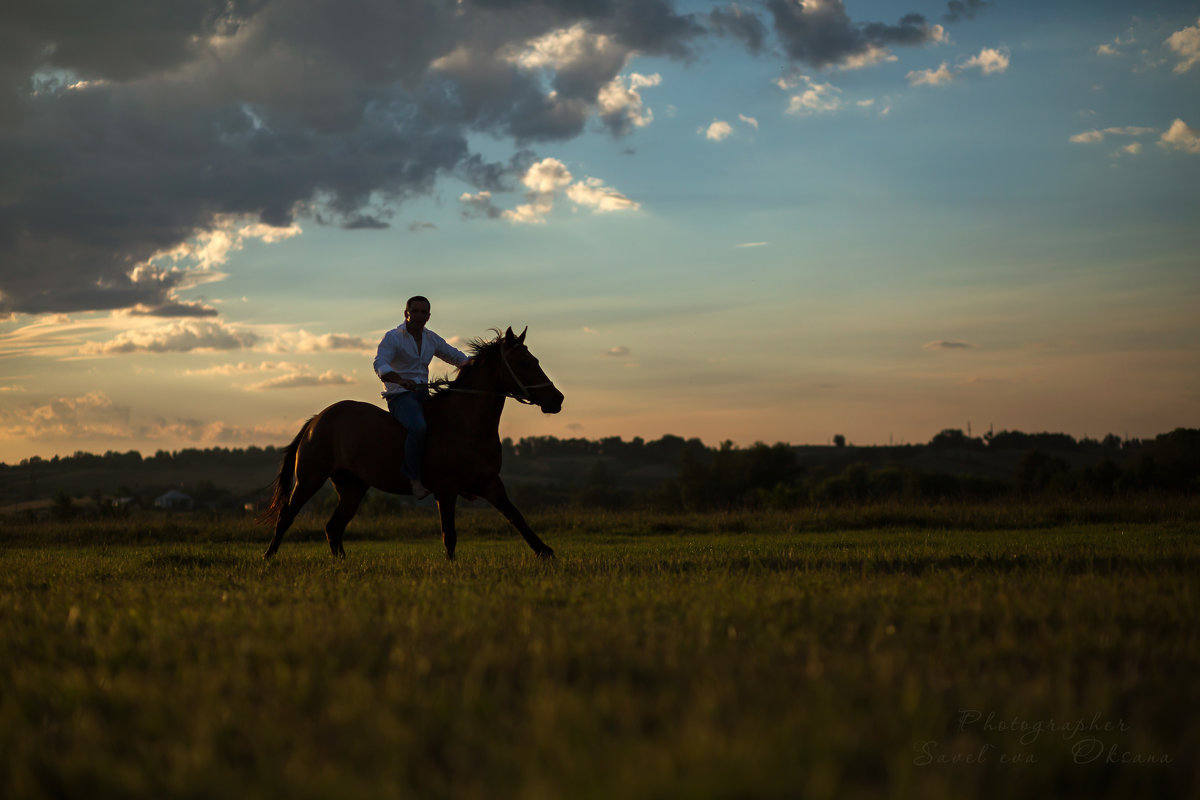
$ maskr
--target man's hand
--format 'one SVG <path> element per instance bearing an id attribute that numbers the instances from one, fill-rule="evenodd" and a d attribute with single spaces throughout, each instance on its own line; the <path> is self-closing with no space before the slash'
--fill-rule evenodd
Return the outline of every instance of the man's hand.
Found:
<path id="1" fill-rule="evenodd" d="M 394 371 L 390 371 L 380 376 L 381 380 L 387 383 L 392 383 L 397 384 L 410 391 L 414 390 L 419 386 L 416 382 L 402 377 Z"/>

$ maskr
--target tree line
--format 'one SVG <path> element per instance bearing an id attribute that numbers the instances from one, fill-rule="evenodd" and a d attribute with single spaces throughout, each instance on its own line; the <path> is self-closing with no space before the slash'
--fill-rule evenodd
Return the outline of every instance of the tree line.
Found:
<path id="1" fill-rule="evenodd" d="M 520 503 L 597 507 L 702 510 L 753 507 L 781 508 L 897 500 L 917 502 L 1058 496 L 1091 497 L 1146 492 L 1195 492 L 1200 489 L 1200 430 L 1181 428 L 1145 441 L 1114 436 L 1077 439 L 1066 434 L 1009 431 L 973 437 L 958 429 L 943 429 L 926 444 L 858 447 L 840 441 L 833 446 L 798 446 L 782 443 L 736 447 L 730 440 L 710 447 L 698 439 L 667 435 L 657 439 L 527 437 L 502 440 L 506 480 Z M 0 464 L 0 486 L 5 502 L 66 492 L 66 476 L 120 476 L 120 487 L 76 490 L 80 494 L 140 494 L 143 500 L 166 488 L 182 488 L 207 507 L 241 508 L 257 501 L 278 467 L 282 448 L 252 446 L 247 448 L 192 448 L 144 456 L 137 450 L 25 459 L 16 465 Z M 236 468 L 254 482 L 246 486 L 221 485 L 212 476 Z M 407 501 L 381 497 L 368 504 L 387 510 Z M 155 477 L 170 474 L 170 484 L 156 483 Z"/>

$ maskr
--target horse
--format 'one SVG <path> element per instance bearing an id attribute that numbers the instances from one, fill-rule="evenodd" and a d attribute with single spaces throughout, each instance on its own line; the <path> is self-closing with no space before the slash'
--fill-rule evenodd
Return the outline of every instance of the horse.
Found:
<path id="1" fill-rule="evenodd" d="M 519 531 L 538 557 L 551 559 L 555 552 L 538 537 L 509 498 L 500 476 L 502 449 L 498 428 L 506 398 L 537 406 L 547 415 L 560 412 L 564 398 L 525 345 L 526 329 L 517 337 L 511 327 L 491 340 L 475 339 L 468 346 L 475 361 L 461 368 L 453 381 L 432 385 L 426 408 L 427 434 L 421 480 L 436 498 L 446 556 L 453 561 L 456 547 L 455 508 L 458 496 L 471 500 L 482 496 Z M 344 557 L 343 534 L 369 487 L 399 495 L 412 494 L 411 483 L 401 470 L 406 431 L 387 411 L 373 404 L 345 399 L 326 408 L 305 423 L 285 451 L 269 505 L 257 521 L 265 525 L 275 524 L 274 535 L 263 557 L 270 560 L 302 506 L 330 479 L 339 497 L 337 506 L 324 531 L 333 556 Z"/>

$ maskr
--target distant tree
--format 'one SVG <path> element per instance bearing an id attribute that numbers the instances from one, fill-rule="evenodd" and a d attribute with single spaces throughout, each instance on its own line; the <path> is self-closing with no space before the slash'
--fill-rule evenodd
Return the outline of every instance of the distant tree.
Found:
<path id="1" fill-rule="evenodd" d="M 944 429 L 932 438 L 929 446 L 935 449 L 954 449 L 958 450 L 971 449 L 981 449 L 985 446 L 982 439 L 969 437 L 960 429 Z"/>
<path id="2" fill-rule="evenodd" d="M 1152 442 L 1146 443 L 1143 461 L 1150 465 L 1147 476 L 1154 487 L 1172 490 L 1182 490 L 1190 488 L 1200 488 L 1200 429 L 1179 428 L 1169 433 L 1157 436 Z"/>
<path id="3" fill-rule="evenodd" d="M 840 434 L 836 434 L 833 438 L 834 445 L 837 447 L 844 447 L 846 444 L 846 439 L 844 435 Z"/>
<path id="4" fill-rule="evenodd" d="M 1031 450 L 1036 449 L 1056 451 L 1073 451 L 1078 449 L 1078 444 L 1074 438 L 1067 434 L 1046 432 L 1033 434 L 1029 434 L 1019 431 L 1003 431 L 988 439 L 988 448 L 1003 450 Z"/>

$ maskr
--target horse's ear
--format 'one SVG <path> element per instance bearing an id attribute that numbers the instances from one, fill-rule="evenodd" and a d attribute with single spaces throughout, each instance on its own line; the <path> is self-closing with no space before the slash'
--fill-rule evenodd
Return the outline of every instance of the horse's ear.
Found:
<path id="1" fill-rule="evenodd" d="M 515 337 L 510 325 L 507 329 L 504 337 L 506 342 L 512 342 Z"/>
<path id="2" fill-rule="evenodd" d="M 528 328 L 527 325 L 525 328 L 517 339 L 516 342 L 518 345 L 523 344 L 525 339 Z"/>

